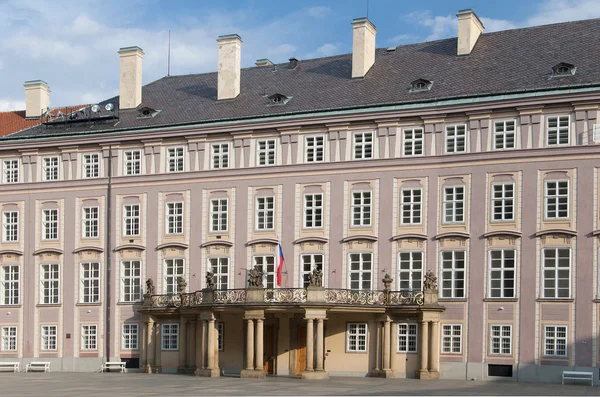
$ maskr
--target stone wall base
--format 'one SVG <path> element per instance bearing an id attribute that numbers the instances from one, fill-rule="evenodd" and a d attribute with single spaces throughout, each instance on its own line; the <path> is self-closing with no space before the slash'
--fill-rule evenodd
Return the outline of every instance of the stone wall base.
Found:
<path id="1" fill-rule="evenodd" d="M 221 375 L 220 370 L 221 369 L 218 368 L 214 369 L 196 369 L 194 373 L 195 376 L 210 377 L 220 377 Z"/>
<path id="2" fill-rule="evenodd" d="M 397 373 L 391 370 L 373 370 L 370 374 L 371 377 L 377 377 L 384 378 L 393 379 L 398 377 Z"/>
<path id="3" fill-rule="evenodd" d="M 417 373 L 417 377 L 418 379 L 427 380 L 435 380 L 440 378 L 440 374 L 439 371 L 418 370 Z"/>
<path id="4" fill-rule="evenodd" d="M 266 374 L 264 370 L 260 369 L 243 369 L 240 374 L 240 378 L 265 378 Z"/>
<path id="5" fill-rule="evenodd" d="M 308 371 L 304 370 L 302 374 L 302 379 L 329 379 L 329 375 L 327 371 Z"/>

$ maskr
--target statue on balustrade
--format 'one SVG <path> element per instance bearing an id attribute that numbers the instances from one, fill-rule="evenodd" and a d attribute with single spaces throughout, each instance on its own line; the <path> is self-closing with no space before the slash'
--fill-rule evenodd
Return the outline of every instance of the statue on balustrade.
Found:
<path id="1" fill-rule="evenodd" d="M 263 281 L 263 274 L 264 274 L 261 268 L 257 265 L 255 265 L 253 269 L 251 269 L 248 273 L 248 285 L 249 287 L 260 288 L 264 288 Z"/>
<path id="2" fill-rule="evenodd" d="M 178 293 L 185 293 L 187 285 L 187 283 L 184 277 L 179 277 L 178 280 Z"/>
<path id="3" fill-rule="evenodd" d="M 437 278 L 431 269 L 426 274 L 424 280 L 423 289 L 424 291 L 428 290 L 437 291 L 438 286 L 437 283 Z"/>
<path id="4" fill-rule="evenodd" d="M 323 275 L 322 271 L 318 268 L 316 266 L 308 276 L 309 286 L 314 287 L 322 287 L 323 283 L 322 281 Z"/>
<path id="5" fill-rule="evenodd" d="M 146 282 L 146 295 L 154 295 L 155 293 L 155 287 L 152 278 L 148 278 Z"/>
<path id="6" fill-rule="evenodd" d="M 207 271 L 206 274 L 206 289 L 212 290 L 216 290 L 215 285 L 214 275 L 211 271 Z"/>

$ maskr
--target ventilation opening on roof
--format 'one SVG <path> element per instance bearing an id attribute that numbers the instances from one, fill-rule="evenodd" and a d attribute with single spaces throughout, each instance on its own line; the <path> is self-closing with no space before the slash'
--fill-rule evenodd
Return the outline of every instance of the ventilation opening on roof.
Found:
<path id="1" fill-rule="evenodd" d="M 388 52 L 394 52 L 396 51 L 396 47 L 389 47 L 385 50 Z"/>
<path id="2" fill-rule="evenodd" d="M 299 61 L 295 57 L 291 57 L 290 59 L 289 57 L 289 63 L 288 68 L 291 69 L 295 69 L 298 65 Z"/>
<path id="3" fill-rule="evenodd" d="M 138 113 L 137 118 L 139 119 L 148 118 L 152 118 L 156 116 L 160 111 L 161 110 L 156 110 L 147 106 L 142 105 L 137 108 Z"/>
<path id="4" fill-rule="evenodd" d="M 289 97 L 282 94 L 277 93 L 268 97 L 271 106 L 278 105 L 284 105 L 291 100 L 291 96 Z"/>
<path id="5" fill-rule="evenodd" d="M 561 62 L 553 67 L 552 69 L 553 73 L 552 77 L 561 77 L 570 76 L 574 75 L 576 71 L 576 67 L 574 65 L 567 63 Z"/>
<path id="6" fill-rule="evenodd" d="M 427 91 L 431 90 L 431 89 L 433 82 L 425 79 L 418 79 L 414 81 L 411 84 L 410 92 L 416 92 Z"/>

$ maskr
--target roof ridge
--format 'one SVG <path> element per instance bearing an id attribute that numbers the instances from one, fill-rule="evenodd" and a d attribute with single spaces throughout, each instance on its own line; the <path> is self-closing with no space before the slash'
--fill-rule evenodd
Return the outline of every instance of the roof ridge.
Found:
<path id="1" fill-rule="evenodd" d="M 521 30 L 532 30 L 540 28 L 544 28 L 553 27 L 559 25 L 571 24 L 580 23 L 585 23 L 593 21 L 600 21 L 600 18 L 587 18 L 589 19 L 584 19 L 569 21 L 557 22 L 540 25 L 524 26 L 490 32 L 484 32 L 481 34 L 486 36 L 499 34 Z"/>

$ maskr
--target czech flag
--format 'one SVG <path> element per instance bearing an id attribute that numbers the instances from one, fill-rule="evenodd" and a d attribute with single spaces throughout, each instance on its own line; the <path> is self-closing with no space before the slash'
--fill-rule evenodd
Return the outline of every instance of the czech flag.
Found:
<path id="1" fill-rule="evenodd" d="M 277 270 L 277 286 L 280 287 L 281 285 L 281 279 L 282 269 L 285 261 L 281 245 L 282 244 L 278 243 L 278 256 L 279 258 Z"/>

